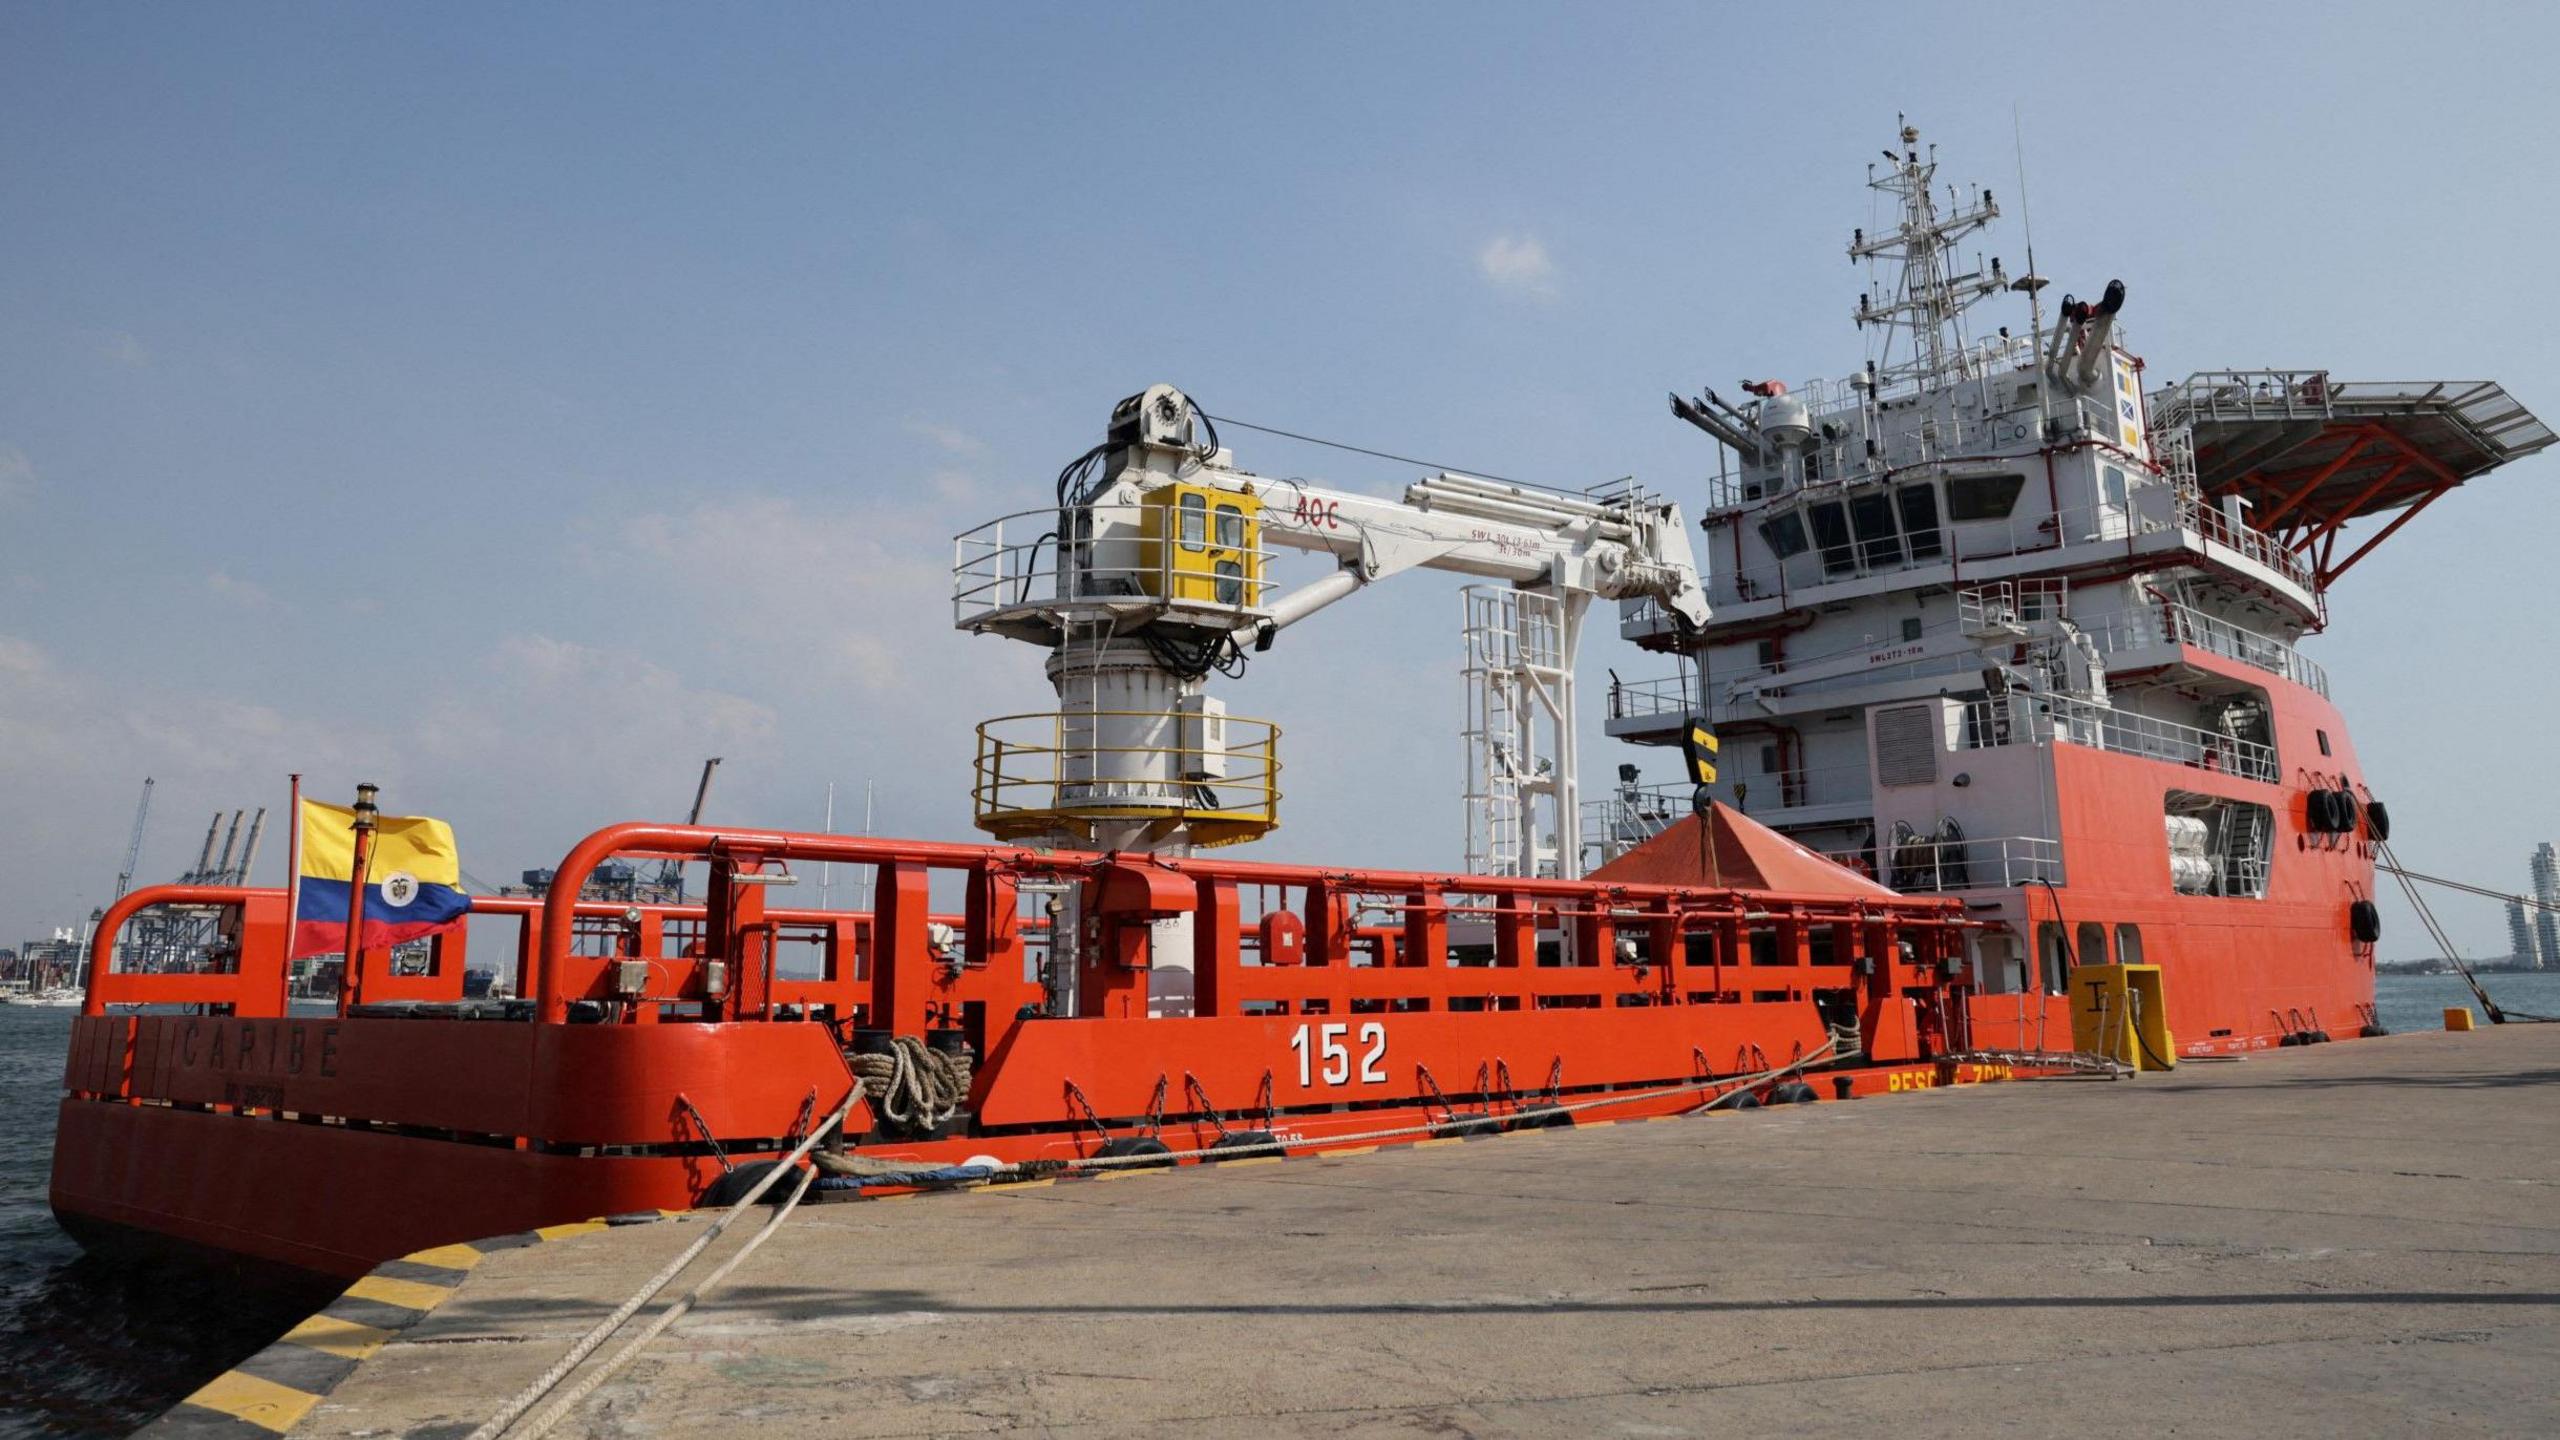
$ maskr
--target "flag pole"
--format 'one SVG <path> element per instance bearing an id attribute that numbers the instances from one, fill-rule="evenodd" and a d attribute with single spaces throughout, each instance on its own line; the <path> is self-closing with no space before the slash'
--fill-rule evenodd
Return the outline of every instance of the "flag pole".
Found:
<path id="1" fill-rule="evenodd" d="M 293 963 L 297 947 L 298 915 L 301 885 L 301 839 L 302 825 L 300 773 L 290 775 L 290 789 L 285 928 L 284 1005 L 288 1014 L 292 996 Z"/>
<path id="2" fill-rule="evenodd" d="M 363 943 L 364 904 L 370 858 L 376 826 L 378 786 L 360 782 L 353 814 L 354 841 L 350 880 L 350 895 L 340 999 L 340 1015 L 360 1001 Z"/>

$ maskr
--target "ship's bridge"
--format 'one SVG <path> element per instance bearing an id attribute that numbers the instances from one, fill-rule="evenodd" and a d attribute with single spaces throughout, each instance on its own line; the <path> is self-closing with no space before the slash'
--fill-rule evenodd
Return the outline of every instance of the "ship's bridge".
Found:
<path id="1" fill-rule="evenodd" d="M 2555 432 L 2494 381 L 2340 381 L 2325 371 L 2204 371 L 2148 397 L 2153 434 L 2186 437 L 2184 446 L 2163 443 L 2161 461 L 2208 498 L 2236 497 L 2248 510 L 2248 524 L 2304 557 L 2323 589 L 2436 499 L 2477 475 L 2554 444 Z M 2394 512 L 2394 519 L 2341 558 L 2336 551 L 2340 530 L 2351 520 Z"/>

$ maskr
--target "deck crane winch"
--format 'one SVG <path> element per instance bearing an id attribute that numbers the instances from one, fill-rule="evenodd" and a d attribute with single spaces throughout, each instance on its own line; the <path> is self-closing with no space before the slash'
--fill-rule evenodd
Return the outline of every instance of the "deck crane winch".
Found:
<path id="1" fill-rule="evenodd" d="M 1445 570 L 1495 584 L 1469 587 L 1470 680 L 1479 686 L 1467 732 L 1480 780 L 1470 793 L 1470 868 L 1497 874 L 1565 873 L 1579 856 L 1572 675 L 1584 615 L 1591 599 L 1651 599 L 1692 626 L 1708 615 L 1680 507 L 1631 489 L 1593 497 L 1442 472 L 1414 482 L 1394 499 L 1244 472 L 1217 442 L 1213 421 L 1177 388 L 1159 384 L 1115 406 L 1105 441 L 1061 474 L 1057 509 L 1004 518 L 956 539 L 955 623 L 1045 646 L 1059 709 L 981 725 L 974 803 L 978 824 L 1001 837 L 1098 848 L 1173 852 L 1258 838 L 1276 825 L 1276 730 L 1229 714 L 1207 687 L 1212 673 L 1234 674 L 1289 627 L 1391 575 L 1414 569 Z M 1283 592 L 1268 565 L 1279 549 L 1329 556 L 1331 571 Z"/>

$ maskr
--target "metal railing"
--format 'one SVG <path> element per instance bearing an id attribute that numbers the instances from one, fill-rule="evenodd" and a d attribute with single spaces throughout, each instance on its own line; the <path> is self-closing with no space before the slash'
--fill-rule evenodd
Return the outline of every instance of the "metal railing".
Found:
<path id="1" fill-rule="evenodd" d="M 1142 534 L 1149 511 L 1171 508 L 1133 503 L 1031 510 L 1003 516 L 954 537 L 953 600 L 956 624 L 996 611 L 1043 603 L 1130 600 L 1186 600 L 1194 604 L 1258 609 L 1275 586 L 1269 579 L 1271 551 L 1262 545 L 1200 546 Z M 1219 572 L 1203 550 L 1233 557 L 1234 573 Z M 1059 538 L 1061 524 L 1098 539 Z M 1164 524 L 1180 523 L 1175 517 L 1154 517 Z"/>
<path id="2" fill-rule="evenodd" d="M 2209 651 L 2296 682 L 2326 697 L 2331 693 L 2324 667 L 2302 655 L 2291 643 L 2250 630 L 2178 602 L 2165 602 L 2154 608 L 2127 612 L 2083 627 L 2102 652 L 2115 653 L 2145 649 L 2165 643 L 2182 644 Z"/>
<path id="3" fill-rule="evenodd" d="M 1686 676 L 1672 676 L 1640 681 L 1613 681 L 1608 692 L 1607 719 L 1618 720 L 1659 717 L 1685 717 L 1694 706 L 1695 687 Z"/>
<path id="4" fill-rule="evenodd" d="M 1830 852 L 1826 857 L 1906 893 L 1933 893 L 2065 883 L 2059 841 L 2029 835 L 1956 840 L 1915 839 L 1881 845 L 1873 852 L 1863 849 Z"/>
<path id="5" fill-rule="evenodd" d="M 1216 722 L 1224 734 L 1204 737 L 1202 717 L 1169 712 L 1069 711 L 1001 716 L 978 725 L 971 793 L 974 823 L 1006 839 L 1084 832 L 1096 820 L 1160 819 L 1188 825 L 1196 844 L 1217 845 L 1256 839 L 1277 825 L 1279 727 L 1267 721 L 1226 715 Z M 1101 743 L 1104 730 L 1117 734 L 1160 734 L 1162 743 Z"/>
<path id="6" fill-rule="evenodd" d="M 2072 697 L 2040 695 L 2004 701 L 1978 700 L 1967 703 L 1957 749 L 1981 749 L 2016 744 L 2064 742 L 2275 784 L 2282 778 L 2274 746 Z"/>
<path id="7" fill-rule="evenodd" d="M 2225 547 L 2275 572 L 2309 594 L 2318 595 L 2319 586 L 2310 560 L 2261 531 L 2232 520 L 2189 485 L 2176 490 L 2175 522 L 2180 528 L 2197 531 L 2207 542 Z"/>

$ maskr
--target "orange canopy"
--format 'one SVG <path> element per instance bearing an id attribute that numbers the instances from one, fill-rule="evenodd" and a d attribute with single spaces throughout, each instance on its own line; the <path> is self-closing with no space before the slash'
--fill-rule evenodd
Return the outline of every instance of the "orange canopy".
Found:
<path id="1" fill-rule="evenodd" d="M 1589 874 L 1586 878 L 1630 884 L 1743 889 L 1790 894 L 1872 899 L 1901 898 L 1898 893 L 1717 802 L 1706 817 L 1688 816 Z M 1700 846 L 1700 826 L 1709 826 L 1711 849 Z"/>

